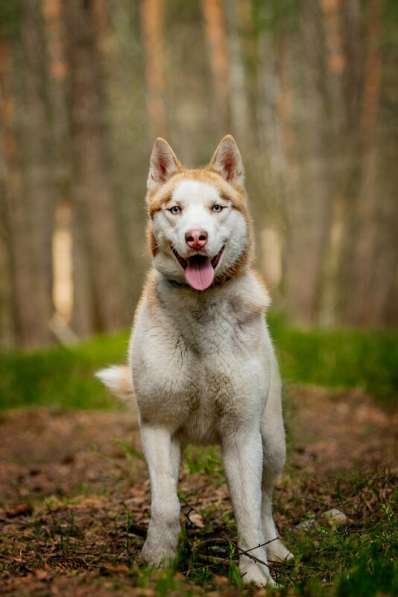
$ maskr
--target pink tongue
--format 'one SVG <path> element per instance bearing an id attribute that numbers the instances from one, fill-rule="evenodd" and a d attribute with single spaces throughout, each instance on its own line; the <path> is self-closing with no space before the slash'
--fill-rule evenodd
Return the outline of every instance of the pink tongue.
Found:
<path id="1" fill-rule="evenodd" d="M 206 290 L 212 283 L 214 279 L 214 270 L 209 259 L 205 259 L 198 261 L 191 259 L 185 269 L 185 278 L 188 284 L 193 288 L 200 291 Z"/>

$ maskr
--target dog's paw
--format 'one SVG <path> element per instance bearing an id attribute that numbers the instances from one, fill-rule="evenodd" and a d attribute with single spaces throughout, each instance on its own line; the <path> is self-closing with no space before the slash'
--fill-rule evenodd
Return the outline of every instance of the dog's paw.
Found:
<path id="1" fill-rule="evenodd" d="M 268 571 L 267 572 L 263 571 L 262 567 L 253 562 L 241 569 L 241 573 L 242 579 L 244 584 L 254 584 L 258 587 L 276 587 L 276 583 L 272 578 Z"/>
<path id="2" fill-rule="evenodd" d="M 173 547 L 166 545 L 154 544 L 150 541 L 146 541 L 142 549 L 141 554 L 141 559 L 146 563 L 158 567 L 166 567 L 171 564 L 174 560 L 176 556 L 176 551 Z"/>
<path id="3" fill-rule="evenodd" d="M 266 546 L 267 556 L 268 560 L 272 562 L 284 563 L 291 562 L 294 558 L 293 554 L 289 551 L 279 539 L 273 541 Z"/>

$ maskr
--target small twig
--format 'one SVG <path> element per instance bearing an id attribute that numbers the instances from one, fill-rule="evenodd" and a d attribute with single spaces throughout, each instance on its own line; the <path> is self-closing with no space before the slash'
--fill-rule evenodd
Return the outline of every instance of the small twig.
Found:
<path id="1" fill-rule="evenodd" d="M 277 536 L 270 540 L 246 550 L 244 550 L 237 545 L 235 546 L 239 554 L 246 556 L 254 561 L 263 565 L 270 569 L 269 564 L 254 556 L 251 552 L 256 549 L 264 547 L 275 541 L 280 538 Z M 189 509 L 187 511 L 183 511 L 184 515 L 188 522 L 191 527 L 196 527 L 196 525 L 192 522 L 190 518 L 190 514 L 196 510 L 184 502 L 183 508 L 187 507 Z M 200 557 L 219 563 L 226 562 L 229 560 L 220 557 L 214 556 L 208 556 L 200 554 Z M 216 543 L 224 542 L 224 540 L 219 538 L 210 539 L 212 538 L 206 540 L 199 543 L 199 546 L 204 546 L 211 543 L 216 544 Z"/>
<path id="2" fill-rule="evenodd" d="M 186 519 L 188 528 L 195 528 L 196 526 L 191 520 L 189 516 L 194 510 L 192 507 L 190 507 L 187 512 L 183 512 Z"/>
<path id="3" fill-rule="evenodd" d="M 200 559 L 208 561 L 218 565 L 222 564 L 226 565 L 229 561 L 227 559 L 222 557 L 209 555 L 207 554 L 200 554 Z"/>
<path id="4" fill-rule="evenodd" d="M 227 544 L 229 543 L 227 539 L 218 537 L 213 537 L 211 538 L 205 539 L 197 542 L 195 547 L 200 547 L 200 548 L 208 546 L 217 545 L 222 545 Z"/>
<path id="5" fill-rule="evenodd" d="M 238 546 L 237 547 L 238 551 L 240 555 L 245 555 L 251 559 L 269 568 L 270 570 L 270 568 L 269 564 L 263 561 L 252 554 L 250 552 L 254 550 L 265 546 L 280 538 L 277 535 L 276 537 L 263 543 L 251 548 L 244 550 Z"/>
<path id="6" fill-rule="evenodd" d="M 240 554 L 241 555 L 245 555 L 249 558 L 256 562 L 261 564 L 267 567 L 268 568 L 270 568 L 270 566 L 265 562 L 250 553 L 248 553 L 243 550 L 238 546 L 238 551 Z"/>
<path id="7" fill-rule="evenodd" d="M 272 539 L 267 541 L 262 544 L 260 544 L 247 550 L 243 551 L 244 554 L 246 554 L 258 548 L 264 547 L 265 546 L 279 539 L 280 537 L 277 536 Z M 238 549 L 242 549 L 240 548 L 238 547 Z"/>

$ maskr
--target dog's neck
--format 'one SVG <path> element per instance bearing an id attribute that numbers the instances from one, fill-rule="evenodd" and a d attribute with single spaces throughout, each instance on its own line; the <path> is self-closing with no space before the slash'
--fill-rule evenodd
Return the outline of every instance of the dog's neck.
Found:
<path id="1" fill-rule="evenodd" d="M 168 317 L 172 317 L 178 325 L 182 321 L 206 317 L 206 313 L 214 317 L 217 311 L 216 306 L 221 306 L 227 303 L 232 310 L 236 312 L 236 320 L 243 323 L 255 317 L 263 315 L 270 303 L 270 299 L 266 288 L 250 267 L 244 267 L 235 275 L 217 284 L 213 284 L 210 288 L 202 292 L 197 291 L 185 284 L 170 280 L 159 272 L 152 270 L 151 281 L 151 288 L 152 304 L 157 304 L 161 313 L 166 311 Z"/>

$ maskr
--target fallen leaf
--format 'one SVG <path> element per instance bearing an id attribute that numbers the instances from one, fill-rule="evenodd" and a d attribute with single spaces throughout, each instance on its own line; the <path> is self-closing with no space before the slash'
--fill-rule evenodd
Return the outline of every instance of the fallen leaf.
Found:
<path id="1" fill-rule="evenodd" d="M 26 503 L 21 503 L 7 509 L 6 508 L 6 513 L 7 517 L 12 518 L 19 516 L 29 515 L 33 513 L 33 509 L 31 505 Z"/>
<path id="2" fill-rule="evenodd" d="M 202 517 L 199 513 L 195 512 L 191 512 L 188 517 L 191 523 L 193 524 L 198 528 L 204 528 L 205 525 Z"/>

